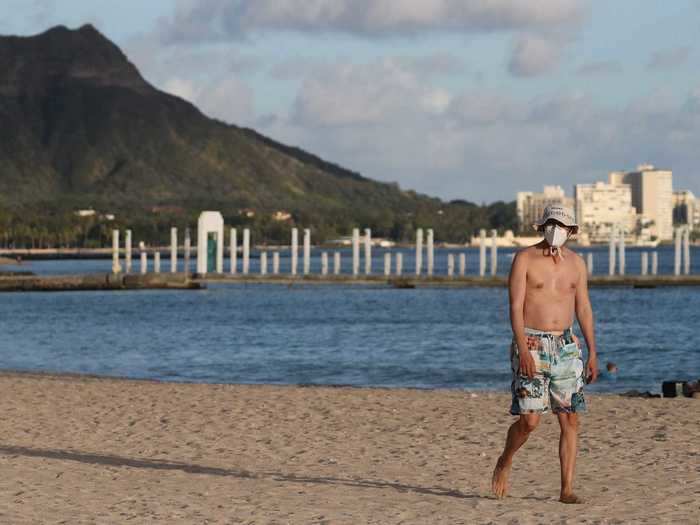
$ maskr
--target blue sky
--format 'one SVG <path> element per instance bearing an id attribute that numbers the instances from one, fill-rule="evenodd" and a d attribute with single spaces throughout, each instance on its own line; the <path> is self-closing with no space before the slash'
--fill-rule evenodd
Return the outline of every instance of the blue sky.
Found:
<path id="1" fill-rule="evenodd" d="M 696 145 L 700 124 L 700 58 L 694 40 L 700 18 L 698 1 L 468 0 L 200 0 L 105 1 L 9 0 L 0 4 L 0 34 L 33 35 L 59 23 L 74 28 L 89 22 L 118 44 L 154 86 L 190 100 L 211 117 L 254 128 L 278 140 L 297 145 L 372 178 L 400 183 L 401 187 L 443 197 L 477 201 L 512 200 L 517 190 L 538 190 L 544 184 L 561 184 L 570 194 L 574 183 L 606 179 L 607 172 L 649 162 L 674 170 L 674 187 L 700 193 L 699 155 Z"/>

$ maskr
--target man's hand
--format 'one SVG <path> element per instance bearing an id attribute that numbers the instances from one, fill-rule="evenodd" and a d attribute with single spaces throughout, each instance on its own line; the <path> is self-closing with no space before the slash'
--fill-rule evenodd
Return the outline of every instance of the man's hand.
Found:
<path id="1" fill-rule="evenodd" d="M 519 371 L 520 375 L 525 376 L 531 379 L 534 378 L 536 371 L 536 366 L 534 358 L 530 354 L 529 350 L 519 353 Z"/>
<path id="2" fill-rule="evenodd" d="M 589 354 L 586 370 L 586 382 L 589 384 L 595 382 L 597 379 L 598 375 L 597 354 L 592 354 L 594 355 Z"/>

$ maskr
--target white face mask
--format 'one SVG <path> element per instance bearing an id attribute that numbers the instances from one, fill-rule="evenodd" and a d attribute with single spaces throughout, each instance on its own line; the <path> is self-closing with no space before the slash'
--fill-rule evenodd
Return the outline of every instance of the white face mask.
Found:
<path id="1" fill-rule="evenodd" d="M 564 228 L 558 225 L 552 224 L 547 224 L 545 227 L 545 238 L 549 245 L 554 248 L 558 248 L 562 246 L 568 239 L 568 231 Z"/>

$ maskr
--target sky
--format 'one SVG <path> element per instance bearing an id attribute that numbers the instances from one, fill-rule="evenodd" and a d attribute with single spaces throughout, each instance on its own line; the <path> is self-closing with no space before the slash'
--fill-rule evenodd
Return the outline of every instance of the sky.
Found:
<path id="1" fill-rule="evenodd" d="M 283 143 L 294 145 L 371 178 L 446 199 L 465 199 L 476 203 L 514 200 L 516 191 L 540 191 L 544 184 L 560 184 L 571 196 L 574 184 L 606 180 L 609 170 L 630 170 L 646 162 L 673 171 L 674 189 L 689 189 L 700 197 L 700 51 L 696 38 L 700 15 L 700 0 L 321 0 L 29 0 L 1 0 L 0 34 L 34 35 L 60 23 L 74 29 L 89 22 L 120 47 L 153 86 L 191 101 L 210 117 L 254 129 Z"/>

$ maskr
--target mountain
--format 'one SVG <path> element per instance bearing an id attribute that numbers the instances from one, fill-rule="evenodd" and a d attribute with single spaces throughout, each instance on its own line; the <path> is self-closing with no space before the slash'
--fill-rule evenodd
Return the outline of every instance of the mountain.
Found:
<path id="1" fill-rule="evenodd" d="M 413 227 L 421 214 L 462 217 L 465 228 L 477 207 L 468 203 L 452 205 L 364 177 L 297 148 L 283 145 L 258 133 L 206 117 L 192 104 L 156 89 L 147 82 L 119 48 L 89 24 L 74 30 L 59 26 L 32 37 L 0 36 L 0 213 L 20 209 L 39 214 L 38 222 L 47 221 L 41 211 L 54 210 L 54 214 L 71 209 L 91 207 L 115 214 L 127 222 L 131 215 L 147 222 L 143 215 L 159 209 L 187 215 L 187 222 L 202 208 L 219 209 L 233 221 L 243 208 L 266 218 L 275 210 L 289 210 L 297 222 L 323 221 L 331 233 L 344 233 L 351 224 L 395 230 L 408 222 Z"/>

